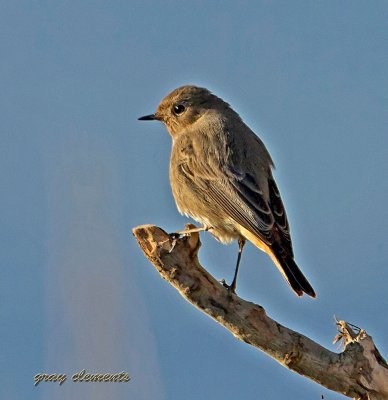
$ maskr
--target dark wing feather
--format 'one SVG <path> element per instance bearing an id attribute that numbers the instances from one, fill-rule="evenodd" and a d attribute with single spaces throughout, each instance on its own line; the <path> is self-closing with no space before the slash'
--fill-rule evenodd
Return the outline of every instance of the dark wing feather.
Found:
<path id="1" fill-rule="evenodd" d="M 271 175 L 268 181 L 269 189 L 269 193 L 270 205 L 275 221 L 275 225 L 279 234 L 279 243 L 288 256 L 294 257 L 292 246 L 291 238 L 290 233 L 290 229 L 287 217 L 283 203 L 281 199 L 279 191 L 276 184 L 274 180 Z"/>

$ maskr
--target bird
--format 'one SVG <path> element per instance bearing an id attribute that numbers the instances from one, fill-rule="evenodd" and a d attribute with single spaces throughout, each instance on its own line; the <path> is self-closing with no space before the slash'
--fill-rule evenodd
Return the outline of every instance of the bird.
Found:
<path id="1" fill-rule="evenodd" d="M 179 212 L 199 222 L 202 227 L 183 232 L 208 231 L 219 241 L 225 245 L 237 239 L 238 245 L 238 254 L 233 281 L 230 285 L 224 284 L 232 293 L 236 293 L 237 277 L 244 245 L 247 240 L 261 250 L 268 254 L 286 281 L 297 295 L 301 296 L 305 293 L 312 297 L 316 297 L 314 290 L 295 262 L 288 219 L 277 185 L 273 176 L 274 163 L 262 140 L 245 124 L 239 114 L 232 109 L 230 105 L 207 89 L 192 85 L 185 85 L 174 90 L 161 101 L 155 113 L 138 118 L 142 121 L 156 120 L 164 124 L 172 138 L 172 148 L 170 160 L 169 175 L 172 192 Z"/>

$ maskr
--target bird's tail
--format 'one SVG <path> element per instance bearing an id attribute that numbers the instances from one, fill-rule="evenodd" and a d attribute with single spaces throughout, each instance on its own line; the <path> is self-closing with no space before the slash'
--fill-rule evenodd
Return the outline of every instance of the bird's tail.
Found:
<path id="1" fill-rule="evenodd" d="M 295 262 L 291 256 L 278 260 L 278 258 L 275 263 L 285 279 L 298 296 L 302 296 L 304 292 L 305 293 L 314 298 L 317 297 L 314 290 Z"/>
<path id="2" fill-rule="evenodd" d="M 286 255 L 282 256 L 282 251 L 274 245 L 270 247 L 267 245 L 255 235 L 246 229 L 240 226 L 241 234 L 250 241 L 257 247 L 269 255 L 281 273 L 284 278 L 298 296 L 302 296 L 304 292 L 315 299 L 316 295 L 312 287 L 303 274 L 293 259 L 291 255 Z"/>

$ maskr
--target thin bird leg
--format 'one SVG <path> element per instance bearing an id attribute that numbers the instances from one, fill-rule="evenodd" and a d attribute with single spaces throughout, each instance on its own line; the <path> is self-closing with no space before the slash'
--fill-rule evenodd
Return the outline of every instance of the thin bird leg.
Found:
<path id="1" fill-rule="evenodd" d="M 236 287 L 237 277 L 240 263 L 243 249 L 245 244 L 245 239 L 241 238 L 238 241 L 238 256 L 235 271 L 234 277 L 232 283 L 228 288 L 232 293 L 235 293 Z"/>
<path id="2" fill-rule="evenodd" d="M 201 227 L 193 228 L 190 229 L 177 232 L 176 233 L 177 235 L 181 235 L 184 236 L 189 235 L 192 233 L 200 232 L 203 231 L 207 231 L 213 229 L 212 227 L 204 226 Z"/>
<path id="3" fill-rule="evenodd" d="M 212 227 L 202 226 L 204 227 L 192 228 L 190 229 L 172 233 L 169 234 L 172 240 L 172 246 L 169 252 L 171 253 L 175 247 L 178 239 L 184 236 L 188 236 L 193 233 L 204 231 L 207 231 L 213 229 Z"/>

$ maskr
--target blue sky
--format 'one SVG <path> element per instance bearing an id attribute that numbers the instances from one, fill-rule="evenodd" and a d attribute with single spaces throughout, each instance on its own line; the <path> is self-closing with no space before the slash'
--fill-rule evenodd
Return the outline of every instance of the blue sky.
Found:
<path id="1" fill-rule="evenodd" d="M 388 168 L 388 55 L 387 2 L 339 1 L 335 2 L 285 1 L 208 2 L 94 1 L 5 1 L 0 3 L 0 106 L 1 236 L 0 316 L 1 320 L 0 395 L 8 399 L 183 399 L 287 398 L 318 399 L 322 393 L 329 400 L 343 398 L 281 367 L 264 354 L 235 340 L 231 334 L 186 303 L 154 270 L 141 253 L 131 234 L 132 227 L 150 222 L 172 232 L 182 228 L 188 220 L 178 214 L 169 188 L 168 169 L 171 141 L 162 124 L 137 122 L 137 117 L 153 112 L 161 98 L 176 87 L 187 83 L 205 86 L 229 102 L 266 144 L 277 166 L 275 176 L 289 215 L 297 261 L 317 291 L 318 299 L 296 298 L 268 258 L 252 246 L 246 246 L 239 277 L 238 295 L 264 306 L 271 317 L 336 351 L 330 340 L 336 335 L 333 315 L 367 329 L 383 354 L 388 357 L 387 332 L 388 230 Z M 214 276 L 232 280 L 237 245 L 223 246 L 204 233 L 200 259 Z M 127 384 L 76 384 L 69 381 L 72 374 L 84 368 L 90 372 L 128 372 L 132 378 Z M 55 382 L 32 386 L 35 373 L 66 373 L 69 379 L 60 387 Z"/>

